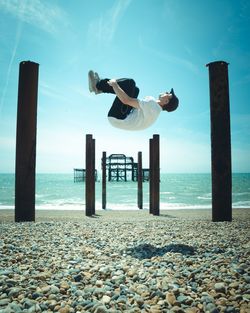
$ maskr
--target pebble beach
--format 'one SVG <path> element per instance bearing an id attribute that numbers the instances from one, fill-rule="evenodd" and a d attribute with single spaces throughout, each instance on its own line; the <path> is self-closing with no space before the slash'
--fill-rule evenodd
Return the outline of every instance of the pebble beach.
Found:
<path id="1" fill-rule="evenodd" d="M 145 312 L 157 313 L 164 312 L 194 313 L 203 312 L 235 312 L 246 313 L 250 312 L 250 209 L 233 209 L 233 222 L 211 222 L 211 210 L 164 210 L 159 217 L 149 215 L 148 210 L 134 211 L 97 211 L 94 217 L 86 217 L 82 211 L 52 211 L 40 210 L 36 212 L 36 222 L 14 223 L 14 212 L 10 210 L 0 210 L 0 313 L 37 312 L 49 312 L 72 313 L 88 312 L 92 313 Z"/>

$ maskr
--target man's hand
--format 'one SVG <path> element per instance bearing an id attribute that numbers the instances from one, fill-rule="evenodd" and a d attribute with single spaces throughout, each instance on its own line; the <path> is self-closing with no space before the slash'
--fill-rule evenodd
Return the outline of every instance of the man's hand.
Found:
<path id="1" fill-rule="evenodd" d="M 117 83 L 116 79 L 112 79 L 107 82 L 109 85 L 113 87 L 115 85 L 117 85 Z"/>

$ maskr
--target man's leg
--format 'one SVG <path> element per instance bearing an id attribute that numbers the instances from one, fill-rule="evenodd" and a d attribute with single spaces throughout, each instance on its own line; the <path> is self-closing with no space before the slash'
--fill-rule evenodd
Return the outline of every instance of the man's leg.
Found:
<path id="1" fill-rule="evenodd" d="M 119 107 L 119 104 L 118 106 L 116 102 L 115 104 L 116 98 L 115 100 L 108 114 L 108 116 L 113 116 L 113 115 L 115 112 L 116 116 L 113 117 L 115 117 L 119 119 L 125 119 L 130 113 L 134 108 L 128 105 L 121 103 L 123 104 Z M 131 95 L 132 98 L 137 98 L 139 93 L 139 88 L 136 86 L 135 85 L 134 94 Z M 113 107 L 115 107 L 116 111 L 116 112 L 113 111 Z M 117 112 L 117 107 L 119 108 Z M 117 97 L 116 97 L 119 101 L 120 101 Z M 120 117 L 116 117 L 118 115 Z"/>
<path id="2" fill-rule="evenodd" d="M 115 94 L 114 90 L 113 89 L 108 83 L 109 79 L 108 78 L 104 79 L 100 79 L 98 73 L 94 73 L 91 69 L 88 73 L 89 83 L 89 88 L 90 92 L 95 92 L 96 94 L 101 93 L 111 93 Z M 132 98 L 135 92 L 135 81 L 132 79 L 124 78 L 120 78 L 122 79 L 117 79 L 117 82 L 120 87 Z"/>
<path id="3" fill-rule="evenodd" d="M 120 87 L 131 97 L 133 97 L 135 88 L 135 81 L 132 79 L 124 78 L 120 78 L 122 79 L 117 79 L 117 82 Z M 115 94 L 113 87 L 111 87 L 108 83 L 109 80 L 111 80 L 107 78 L 105 79 L 101 79 L 98 83 L 97 81 L 96 87 L 98 90 L 104 93 L 111 93 Z"/>
<path id="4" fill-rule="evenodd" d="M 130 113 L 133 108 L 130 106 L 123 104 L 118 97 L 116 97 L 109 111 L 108 116 L 117 118 L 118 119 L 125 119 L 129 113 Z M 137 97 L 139 93 L 139 88 L 135 86 L 135 80 L 131 79 L 122 78 L 117 80 L 118 84 L 130 97 L 137 98 Z M 110 79 L 101 79 L 96 85 L 97 89 L 105 93 L 115 93 L 112 87 L 107 83 Z"/>
<path id="5" fill-rule="evenodd" d="M 111 87 L 108 83 L 109 79 L 108 78 L 104 79 L 100 79 L 98 74 L 93 72 L 94 71 L 90 70 L 88 76 L 89 74 L 89 82 L 90 92 L 94 91 L 96 94 L 101 93 L 110 93 L 115 94 L 113 87 Z M 108 116 L 110 116 L 114 117 L 118 119 L 125 119 L 130 112 L 133 108 L 130 106 L 123 104 L 118 97 L 116 97 L 108 114 Z M 125 94 L 129 95 L 131 97 L 137 98 L 139 91 L 138 87 L 136 87 L 134 79 L 122 78 L 117 80 L 118 85 L 127 93 Z"/>

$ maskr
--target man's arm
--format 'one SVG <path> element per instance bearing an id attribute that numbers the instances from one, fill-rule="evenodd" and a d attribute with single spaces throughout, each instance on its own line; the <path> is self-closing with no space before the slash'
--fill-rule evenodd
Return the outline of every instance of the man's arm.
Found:
<path id="1" fill-rule="evenodd" d="M 130 106 L 134 108 L 139 108 L 139 103 L 138 99 L 134 98 L 131 97 L 126 94 L 121 87 L 120 87 L 115 79 L 112 79 L 108 81 L 108 84 L 113 87 L 113 89 L 115 93 L 122 103 L 123 102 L 125 104 Z"/>

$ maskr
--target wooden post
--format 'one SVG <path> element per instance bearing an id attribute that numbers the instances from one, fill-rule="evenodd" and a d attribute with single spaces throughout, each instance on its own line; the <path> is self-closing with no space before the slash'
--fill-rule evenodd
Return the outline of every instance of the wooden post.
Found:
<path id="1" fill-rule="evenodd" d="M 153 201 L 152 203 L 153 198 L 152 193 L 153 195 L 153 170 L 152 172 L 153 164 L 153 139 L 149 139 L 149 213 L 152 214 L 153 212 L 152 207 L 153 209 Z"/>
<path id="2" fill-rule="evenodd" d="M 207 64 L 209 71 L 210 101 L 211 133 L 211 153 L 212 175 L 212 221 L 232 221 L 232 180 L 231 157 L 231 145 L 230 122 L 229 88 L 228 77 L 228 63 L 222 61 L 218 61 Z"/>
<path id="3" fill-rule="evenodd" d="M 132 166 L 131 177 L 132 181 L 136 181 L 136 177 L 135 176 L 137 170 L 138 172 L 138 162 L 137 164 L 137 168 L 135 163 L 133 160 Z"/>
<path id="4" fill-rule="evenodd" d="M 159 201 L 160 199 L 159 194 L 160 190 L 159 186 L 160 182 L 160 176 L 159 155 L 159 135 L 153 135 L 153 139 L 151 139 L 150 144 L 150 212 L 151 214 L 159 216 L 160 212 L 160 208 Z"/>
<path id="5" fill-rule="evenodd" d="M 138 152 L 138 158 L 137 173 L 138 191 L 138 207 L 139 209 L 143 209 L 143 185 L 142 180 L 143 182 L 142 175 L 142 152 Z"/>
<path id="6" fill-rule="evenodd" d="M 93 179 L 91 180 L 92 184 L 92 193 L 93 193 L 91 201 L 92 202 L 91 207 L 92 211 L 92 215 L 95 215 L 95 183 L 96 179 L 95 172 L 95 139 L 92 139 L 92 171 Z"/>
<path id="7" fill-rule="evenodd" d="M 86 172 L 85 187 L 85 191 L 86 207 L 85 212 L 86 216 L 90 216 L 92 215 L 94 211 L 95 195 L 95 171 L 93 157 L 94 159 L 94 144 L 93 140 L 92 135 L 88 134 L 86 136 Z"/>
<path id="8" fill-rule="evenodd" d="M 102 209 L 106 209 L 106 152 L 103 152 L 102 159 Z"/>
<path id="9" fill-rule="evenodd" d="M 127 179 L 127 173 L 126 160 L 125 162 L 125 169 L 124 170 L 125 174 L 124 172 L 125 177 L 124 178 L 126 183 Z"/>
<path id="10" fill-rule="evenodd" d="M 35 180 L 36 158 L 36 139 L 37 117 L 37 106 L 38 82 L 39 64 L 28 61 L 24 61 L 20 63 L 19 70 L 18 102 L 17 115 L 16 142 L 16 156 L 15 179 L 15 221 L 18 222 L 35 221 Z"/>
<path id="11" fill-rule="evenodd" d="M 160 190 L 160 175 L 159 156 L 159 152 L 160 147 L 159 144 L 159 135 L 153 135 L 153 140 L 154 144 L 153 151 L 153 162 L 154 180 L 153 184 L 154 188 L 153 197 L 153 203 L 154 208 L 153 215 L 155 215 L 159 216 L 159 211 L 160 207 L 159 202 L 160 198 L 159 194 Z"/>

